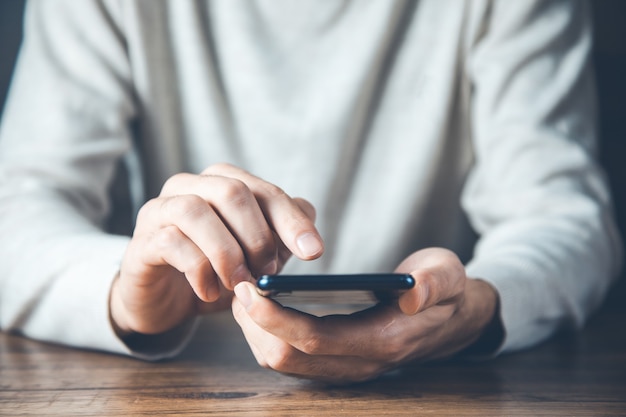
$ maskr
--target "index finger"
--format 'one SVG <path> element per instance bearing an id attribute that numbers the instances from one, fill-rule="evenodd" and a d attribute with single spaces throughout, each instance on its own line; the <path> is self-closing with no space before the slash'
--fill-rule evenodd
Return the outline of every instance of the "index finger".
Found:
<path id="1" fill-rule="evenodd" d="M 210 167 L 201 174 L 206 175 L 220 175 L 237 179 L 245 183 L 255 196 L 262 211 L 268 222 L 288 249 L 302 260 L 311 260 L 320 257 L 324 250 L 323 241 L 310 216 L 302 207 L 302 199 L 299 204 L 279 187 L 263 180 L 244 170 L 228 164 L 219 164 Z"/>

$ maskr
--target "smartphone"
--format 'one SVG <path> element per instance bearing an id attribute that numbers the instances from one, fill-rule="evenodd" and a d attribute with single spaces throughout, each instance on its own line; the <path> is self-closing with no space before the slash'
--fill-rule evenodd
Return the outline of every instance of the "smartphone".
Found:
<path id="1" fill-rule="evenodd" d="M 296 291 L 395 291 L 411 289 L 414 285 L 414 278 L 409 274 L 384 273 L 382 274 L 346 274 L 314 275 L 263 275 L 257 281 L 257 287 L 262 294 L 267 295 L 275 295 L 281 293 L 290 293 Z"/>
<path id="2" fill-rule="evenodd" d="M 284 306 L 289 307 L 318 316 L 330 314 L 348 314 L 371 307 L 382 301 L 387 301 L 397 298 L 400 291 L 411 289 L 415 284 L 414 278 L 408 274 L 385 273 L 381 274 L 339 274 L 329 275 L 325 274 L 313 275 L 263 275 L 257 281 L 257 289 L 262 295 L 270 297 Z"/>

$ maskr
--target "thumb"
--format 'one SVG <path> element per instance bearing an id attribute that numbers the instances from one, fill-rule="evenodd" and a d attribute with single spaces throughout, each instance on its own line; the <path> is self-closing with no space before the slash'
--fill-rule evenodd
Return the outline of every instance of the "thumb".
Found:
<path id="1" fill-rule="evenodd" d="M 411 289 L 401 294 L 398 301 L 401 311 L 407 315 L 414 315 L 426 309 L 428 305 L 430 289 L 427 281 L 419 280 L 415 277 L 416 274 L 412 273 L 412 274 L 416 280 L 415 286 Z"/>

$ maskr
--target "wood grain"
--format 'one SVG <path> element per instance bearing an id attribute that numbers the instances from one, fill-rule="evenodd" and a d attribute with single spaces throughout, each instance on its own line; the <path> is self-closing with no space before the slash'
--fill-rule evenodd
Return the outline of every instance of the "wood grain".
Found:
<path id="1" fill-rule="evenodd" d="M 283 376 L 258 367 L 230 314 L 224 313 L 204 322 L 198 332 L 198 336 L 181 356 L 171 361 L 153 363 L 102 353 L 79 350 L 32 341 L 14 335 L 0 334 L 0 416 L 67 416 L 155 416 L 159 415 L 204 416 L 412 416 L 416 415 L 467 416 L 612 416 L 626 415 L 626 312 L 623 303 L 625 290 L 622 284 L 601 312 L 594 316 L 583 332 L 563 334 L 534 349 L 483 362 L 451 361 L 433 364 L 409 366 L 372 382 L 342 387 L 331 387 Z"/>

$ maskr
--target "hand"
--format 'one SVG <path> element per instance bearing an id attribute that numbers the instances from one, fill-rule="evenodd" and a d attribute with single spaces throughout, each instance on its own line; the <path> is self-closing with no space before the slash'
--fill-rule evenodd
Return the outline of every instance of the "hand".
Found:
<path id="1" fill-rule="evenodd" d="M 252 280 L 254 276 L 278 272 L 292 253 L 304 260 L 317 258 L 323 253 L 323 243 L 313 223 L 315 215 L 313 207 L 306 200 L 288 197 L 281 189 L 231 165 L 221 164 L 210 167 L 200 175 L 177 174 L 166 182 L 159 197 L 147 202 L 139 212 L 133 236 L 125 253 L 119 275 L 112 287 L 110 304 L 112 321 L 121 335 L 132 332 L 147 334 L 158 334 L 171 329 L 197 314 L 225 307 L 230 303 L 233 287 L 239 282 Z"/>
<path id="2" fill-rule="evenodd" d="M 378 305 L 370 309 L 352 314 L 317 317 L 283 307 L 272 300 L 259 295 L 251 283 L 242 283 L 236 286 L 232 307 L 234 316 L 241 327 L 255 357 L 260 365 L 289 375 L 338 383 L 367 380 L 404 363 L 415 360 L 422 361 L 451 355 L 468 346 L 477 339 L 494 315 L 497 299 L 496 291 L 482 281 L 466 278 L 464 267 L 455 255 L 447 250 L 434 248 L 416 252 L 403 261 L 396 271 L 412 274 L 416 281 L 415 287 L 401 295 L 397 303 Z"/>

